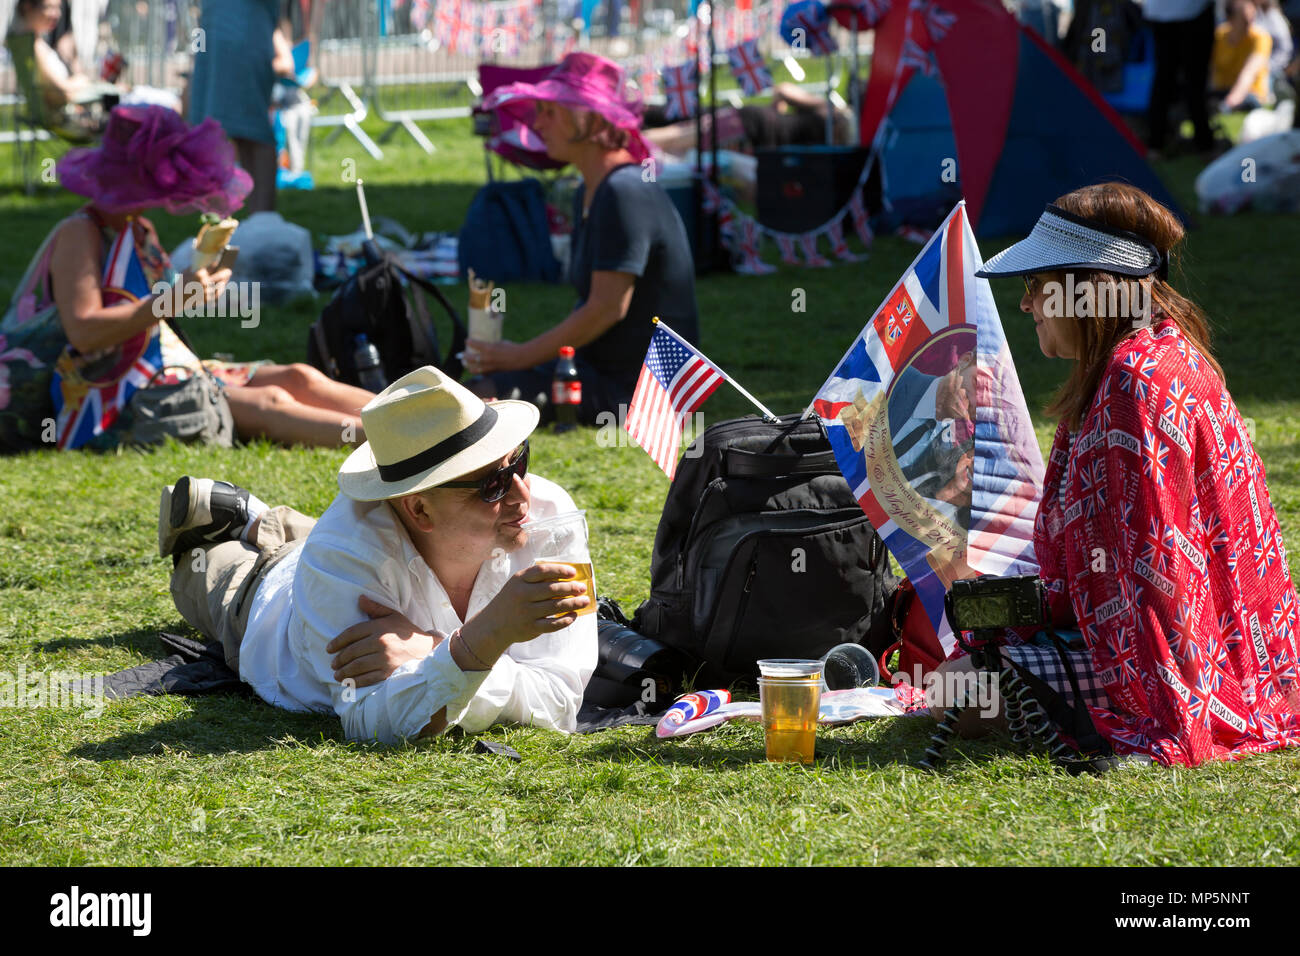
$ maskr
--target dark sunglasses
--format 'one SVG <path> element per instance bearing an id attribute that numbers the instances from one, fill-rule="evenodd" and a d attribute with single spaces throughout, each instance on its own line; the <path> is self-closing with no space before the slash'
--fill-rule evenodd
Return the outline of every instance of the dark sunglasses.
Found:
<path id="1" fill-rule="evenodd" d="M 439 486 L 445 488 L 475 488 L 484 502 L 494 503 L 504 498 L 512 486 L 514 476 L 524 477 L 527 473 L 529 458 L 529 443 L 526 439 L 514 452 L 509 464 L 476 481 L 466 481 L 446 482 Z"/>

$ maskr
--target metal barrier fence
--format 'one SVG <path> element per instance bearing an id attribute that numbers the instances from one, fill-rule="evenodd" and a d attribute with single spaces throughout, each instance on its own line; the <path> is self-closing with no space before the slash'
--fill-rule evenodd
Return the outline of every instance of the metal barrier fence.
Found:
<path id="1" fill-rule="evenodd" d="M 477 70 L 485 62 L 531 65 L 553 62 L 577 46 L 622 62 L 634 77 L 645 78 L 690 57 L 694 41 L 684 0 L 639 8 L 639 23 L 630 23 L 630 5 L 624 5 L 621 34 L 611 36 L 598 28 L 580 36 L 569 19 L 579 8 L 573 0 L 435 0 L 360 0 L 350 3 L 334 1 L 325 6 L 317 59 L 323 83 L 340 92 L 352 108 L 350 114 L 317 116 L 317 125 L 349 126 L 372 111 L 389 125 L 378 140 L 385 143 L 401 128 L 428 153 L 434 149 L 417 122 L 468 115 L 468 94 L 478 95 Z M 769 0 L 748 12 L 720 4 L 714 28 L 720 63 L 725 64 L 724 50 L 749 36 L 757 36 L 762 53 L 780 58 L 791 52 L 778 33 L 780 0 Z M 734 94 L 734 85 L 728 73 L 723 93 Z M 844 41 L 848 34 L 836 28 Z"/>
<path id="2" fill-rule="evenodd" d="M 96 62 L 111 47 L 125 56 L 126 64 L 121 80 L 132 85 L 146 85 L 170 90 L 180 96 L 185 84 L 192 58 L 191 48 L 198 25 L 199 4 L 176 0 L 154 0 L 144 3 L 133 0 L 108 0 L 107 7 L 100 21 L 100 35 L 96 48 Z M 83 64 L 88 71 L 96 70 L 96 63 Z"/>
<path id="3" fill-rule="evenodd" d="M 361 126 L 371 111 L 389 125 L 377 140 L 385 142 L 402 129 L 428 153 L 435 148 L 416 123 L 467 115 L 478 91 L 477 72 L 481 62 L 533 65 L 556 61 L 566 52 L 579 47 L 621 62 L 634 77 L 647 81 L 665 67 L 691 59 L 694 39 L 686 0 L 642 0 L 633 24 L 630 4 L 623 3 L 618 35 L 610 36 L 602 14 L 584 36 L 573 27 L 573 16 L 585 7 L 589 16 L 595 5 L 588 0 L 382 0 L 314 0 L 318 6 L 310 30 L 315 46 L 312 57 L 325 93 L 319 97 L 312 126 L 330 130 L 329 140 L 347 131 L 377 160 L 384 152 Z M 97 58 L 111 46 L 127 58 L 124 81 L 181 91 L 192 61 L 191 46 L 204 0 L 107 0 L 97 47 Z M 727 3 L 718 4 L 714 25 L 719 64 L 719 94 L 725 98 L 736 87 L 724 65 L 727 46 L 756 35 L 761 53 L 781 60 L 792 53 L 777 32 L 783 0 L 768 0 L 743 13 Z M 11 67 L 0 61 L 0 102 L 12 103 L 16 94 Z M 842 63 L 850 47 L 848 32 L 837 27 Z"/>

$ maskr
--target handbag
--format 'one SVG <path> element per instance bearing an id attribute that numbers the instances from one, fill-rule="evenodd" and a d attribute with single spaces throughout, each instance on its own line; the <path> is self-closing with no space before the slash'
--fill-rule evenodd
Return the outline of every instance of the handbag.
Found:
<path id="1" fill-rule="evenodd" d="M 173 383 L 156 383 L 157 379 L 175 366 L 166 366 L 154 373 L 147 385 L 133 393 L 128 410 L 128 427 L 124 441 L 138 445 L 159 444 L 169 437 L 181 442 L 194 442 L 230 447 L 234 446 L 234 426 L 232 414 L 222 386 L 206 369 L 181 381 Z"/>
<path id="2" fill-rule="evenodd" d="M 879 654 L 878 661 L 882 682 L 889 684 L 905 681 L 920 689 L 924 687 L 926 677 L 943 663 L 947 656 L 926 617 L 926 611 L 910 582 L 905 579 L 900 582 L 893 599 L 890 617 L 895 641 Z M 896 651 L 898 658 L 891 674 L 888 661 Z"/>
<path id="3" fill-rule="evenodd" d="M 151 377 L 146 386 L 136 391 L 130 400 L 127 442 L 139 445 L 157 444 L 170 437 L 182 442 L 196 442 L 233 448 L 235 436 L 233 417 L 223 386 L 200 361 L 198 372 L 178 382 L 155 384 L 158 377 L 165 374 L 171 366 L 160 367 Z M 191 354 L 198 355 L 188 337 L 180 327 L 169 318 L 162 319 Z"/>

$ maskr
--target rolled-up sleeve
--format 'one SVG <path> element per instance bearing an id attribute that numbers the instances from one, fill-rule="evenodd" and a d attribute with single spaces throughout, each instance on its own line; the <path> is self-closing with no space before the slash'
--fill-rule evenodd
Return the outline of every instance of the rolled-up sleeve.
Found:
<path id="1" fill-rule="evenodd" d="M 524 725 L 573 732 L 586 685 L 595 667 L 597 654 L 595 614 L 582 615 L 564 630 L 516 645 L 499 659 L 463 709 L 455 714 L 449 705 L 447 713 L 448 724 L 456 723 L 468 732 L 478 732 L 497 722 L 510 721 Z"/>

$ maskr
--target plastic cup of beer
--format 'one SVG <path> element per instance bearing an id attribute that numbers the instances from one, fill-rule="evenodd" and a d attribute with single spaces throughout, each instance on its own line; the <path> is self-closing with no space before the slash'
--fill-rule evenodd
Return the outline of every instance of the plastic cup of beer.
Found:
<path id="1" fill-rule="evenodd" d="M 757 661 L 760 670 L 759 687 L 768 761 L 810 764 L 814 761 L 817 720 L 820 702 L 823 661 L 792 659 L 768 659 Z"/>
<path id="2" fill-rule="evenodd" d="M 589 602 L 587 606 L 576 611 L 577 615 L 595 614 L 596 610 L 596 590 L 594 584 L 594 570 L 589 550 L 588 531 L 584 511 L 580 510 L 524 524 L 523 529 L 527 535 L 526 549 L 531 563 L 561 563 L 574 566 L 577 575 L 563 580 L 578 580 L 586 585 Z"/>

